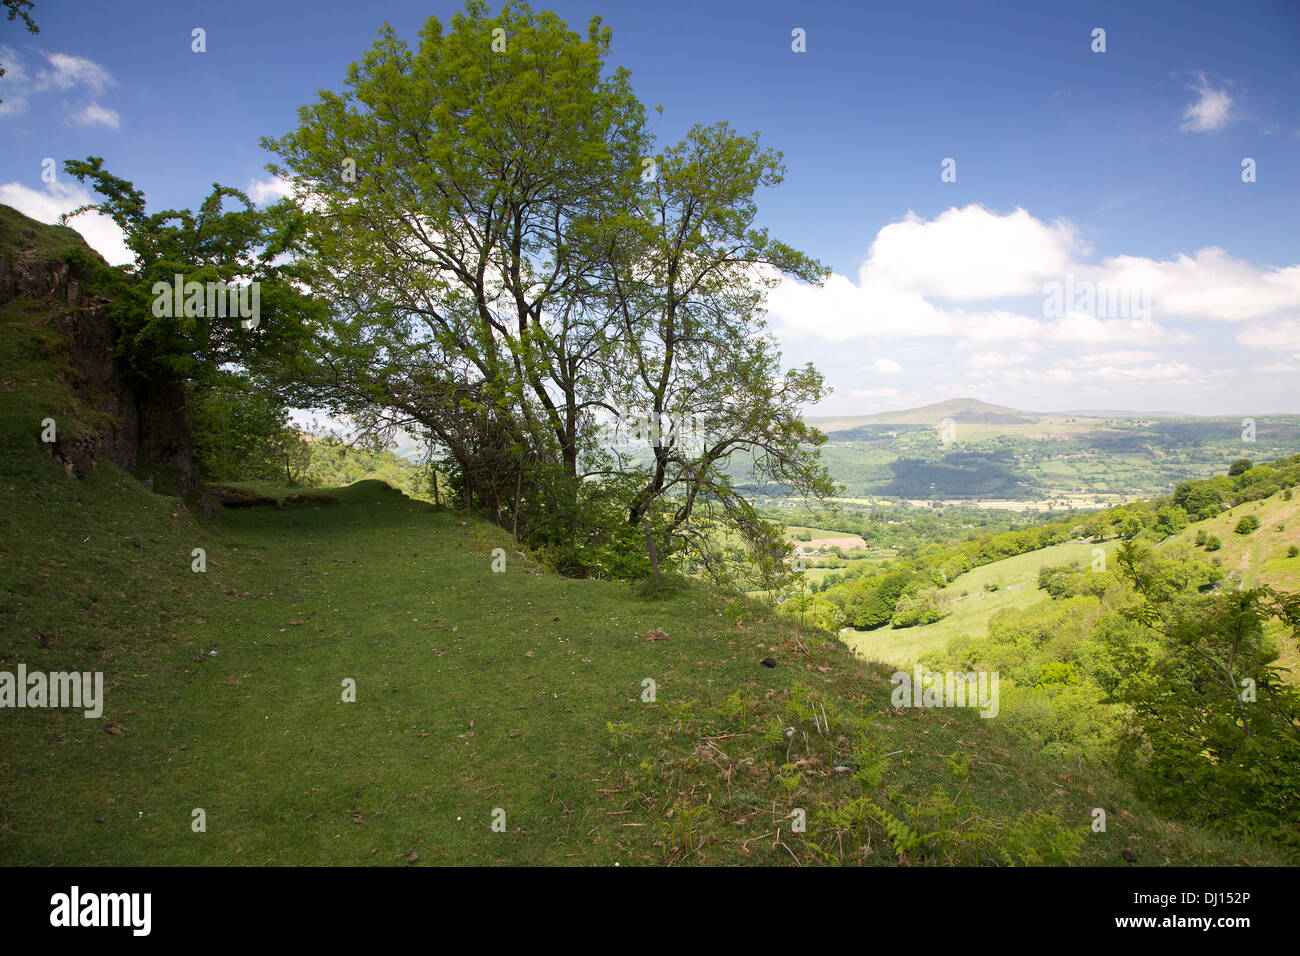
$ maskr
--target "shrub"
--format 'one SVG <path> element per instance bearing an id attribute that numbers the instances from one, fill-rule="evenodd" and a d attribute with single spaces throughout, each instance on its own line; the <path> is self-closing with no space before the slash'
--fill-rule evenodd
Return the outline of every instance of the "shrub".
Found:
<path id="1" fill-rule="evenodd" d="M 897 628 L 929 624 L 938 621 L 948 613 L 944 604 L 940 601 L 938 588 L 923 588 L 910 595 L 906 595 L 899 600 L 891 621 L 892 625 Z"/>
<path id="2" fill-rule="evenodd" d="M 1242 517 L 1234 529 L 1236 533 L 1246 535 L 1251 533 L 1260 527 L 1259 519 L 1253 515 L 1247 515 Z"/>
<path id="3" fill-rule="evenodd" d="M 1207 540 L 1205 544 L 1205 550 L 1209 552 L 1218 551 L 1221 547 L 1221 543 L 1217 536 L 1212 535 Z"/>
<path id="4" fill-rule="evenodd" d="M 688 589 L 690 581 L 680 573 L 666 572 L 662 574 L 657 582 L 653 576 L 647 576 L 633 583 L 633 590 L 638 596 L 647 600 L 666 599 L 679 594 Z"/>

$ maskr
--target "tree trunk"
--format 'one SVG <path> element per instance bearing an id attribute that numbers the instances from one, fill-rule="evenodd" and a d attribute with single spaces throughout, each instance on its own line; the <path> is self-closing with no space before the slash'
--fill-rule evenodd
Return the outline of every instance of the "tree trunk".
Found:
<path id="1" fill-rule="evenodd" d="M 516 545 L 519 541 L 518 530 L 518 521 L 520 505 L 522 474 L 522 470 L 517 472 L 516 491 L 514 506 L 513 531 L 513 535 Z"/>
<path id="2" fill-rule="evenodd" d="M 643 523 L 652 568 L 653 578 L 657 585 L 660 580 L 657 557 L 653 541 L 650 525 L 648 518 L 644 518 Z"/>

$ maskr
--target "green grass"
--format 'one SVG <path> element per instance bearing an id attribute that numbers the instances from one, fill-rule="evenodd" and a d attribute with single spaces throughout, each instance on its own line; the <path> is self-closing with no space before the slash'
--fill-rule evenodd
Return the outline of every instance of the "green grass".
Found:
<path id="1" fill-rule="evenodd" d="M 1293 593 L 1300 590 L 1300 560 L 1286 557 L 1287 547 L 1300 544 L 1300 497 L 1294 496 L 1288 502 L 1280 492 L 1268 498 L 1244 503 L 1215 517 L 1193 524 L 1179 534 L 1167 540 L 1166 548 L 1175 542 L 1194 546 L 1196 533 L 1202 529 L 1207 536 L 1217 536 L 1222 546 L 1220 550 L 1202 555 L 1211 559 L 1218 559 L 1225 572 L 1235 571 L 1248 587 L 1267 584 Z M 1260 528 L 1248 535 L 1237 534 L 1234 530 L 1241 517 L 1254 514 L 1260 521 Z"/>
<path id="2" fill-rule="evenodd" d="M 33 250 L 40 258 L 53 258 L 62 255 L 72 248 L 88 249 L 82 236 L 72 227 L 49 225 L 35 221 L 7 205 L 0 204 L 0 254 L 12 259 L 19 250 Z"/>
<path id="3" fill-rule="evenodd" d="M 878 557 L 862 558 L 845 558 L 843 567 L 821 567 L 813 564 L 821 558 L 813 557 L 807 558 L 808 563 L 803 572 L 805 579 L 808 583 L 821 583 L 828 575 L 837 574 L 843 576 L 859 568 L 868 567 L 882 563 L 891 558 L 883 556 Z"/>
<path id="4" fill-rule="evenodd" d="M 787 525 L 785 529 L 787 540 L 798 546 L 806 546 L 816 540 L 833 539 L 852 542 L 839 545 L 847 550 L 867 547 L 866 542 L 858 535 L 850 533 L 798 525 Z M 812 536 L 810 541 L 800 541 L 797 537 L 800 533 Z"/>
<path id="5" fill-rule="evenodd" d="M 886 669 L 857 661 L 839 645 L 739 600 L 691 588 L 665 601 L 643 601 L 626 584 L 562 579 L 521 558 L 501 530 L 409 499 L 374 481 L 335 491 L 340 504 L 237 510 L 208 527 L 110 466 L 79 482 L 38 458 L 29 483 L 2 486 L 6 577 L 0 645 L 3 668 L 104 670 L 107 700 L 102 721 L 51 709 L 4 711 L 0 730 L 0 862 L 23 864 L 368 864 L 487 863 L 817 862 L 807 841 L 830 840 L 815 808 L 848 800 L 859 785 L 831 769 L 862 754 L 849 729 L 870 752 L 892 753 L 890 779 L 899 810 L 926 796 L 958 752 L 974 760 L 964 815 L 1002 825 L 1022 813 L 1049 809 L 1068 821 L 1086 821 L 1093 805 L 1124 807 L 1134 820 L 1086 840 L 1082 860 L 1112 863 L 1123 846 L 1136 846 L 1153 862 L 1254 862 L 1284 858 L 1254 845 L 1170 825 L 1142 810 L 1116 780 L 1035 761 L 972 712 L 891 711 Z M 771 839 L 789 805 L 809 807 L 810 834 Z M 773 721 L 798 729 L 774 748 L 761 735 Z M 830 732 L 809 715 L 810 700 L 834 718 Z M 206 548 L 207 572 L 191 571 L 193 547 Z M 895 856 L 878 848 L 852 859 L 885 863 Z M 207 833 L 190 830 L 195 807 L 207 812 Z M 496 546 L 507 551 L 506 572 L 489 569 Z M 928 861 L 990 862 L 955 851 Z M 655 704 L 640 699 L 646 677 L 658 682 Z M 342 702 L 343 679 L 356 680 L 357 702 Z M 41 548 L 15 547 L 40 525 Z M 506 831 L 491 831 L 492 811 L 505 809 Z M 649 628 L 665 629 L 668 640 L 646 641 Z M 760 655 L 779 660 L 775 670 L 757 666 Z"/>
<path id="6" fill-rule="evenodd" d="M 1109 555 L 1117 542 L 1108 541 L 1101 545 L 1088 542 L 1069 542 L 1016 556 L 976 568 L 959 576 L 940 591 L 952 610 L 949 615 L 932 624 L 907 628 L 885 628 L 864 632 L 845 631 L 841 637 L 854 651 L 867 658 L 906 668 L 927 652 L 944 648 L 952 638 L 965 635 L 983 635 L 992 616 L 1004 608 L 1025 608 L 1048 598 L 1036 585 L 1040 567 L 1078 562 L 1084 567 L 1091 567 L 1094 547 L 1103 547 Z M 988 585 L 997 585 L 997 590 L 987 590 Z"/>

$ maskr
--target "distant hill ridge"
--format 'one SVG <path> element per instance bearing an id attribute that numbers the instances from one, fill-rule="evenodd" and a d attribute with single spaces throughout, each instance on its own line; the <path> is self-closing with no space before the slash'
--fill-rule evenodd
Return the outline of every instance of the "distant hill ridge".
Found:
<path id="1" fill-rule="evenodd" d="M 807 418 L 808 423 L 826 432 L 834 432 L 871 424 L 935 425 L 945 418 L 953 418 L 957 423 L 974 424 L 1034 424 L 1052 416 L 992 404 L 973 398 L 956 398 L 912 409 L 887 411 L 867 416 L 831 416 Z"/>
<path id="2" fill-rule="evenodd" d="M 936 425 L 945 418 L 952 418 L 957 424 L 1026 425 L 1064 422 L 1068 419 L 1095 419 L 1100 422 L 1109 419 L 1192 419 L 1206 417 L 1168 410 L 1145 411 L 1109 409 L 1069 410 L 1053 412 L 1034 412 L 994 404 L 970 397 L 951 399 L 911 409 L 891 410 L 869 415 L 825 416 L 808 416 L 807 422 L 825 432 L 843 431 L 866 425 Z"/>

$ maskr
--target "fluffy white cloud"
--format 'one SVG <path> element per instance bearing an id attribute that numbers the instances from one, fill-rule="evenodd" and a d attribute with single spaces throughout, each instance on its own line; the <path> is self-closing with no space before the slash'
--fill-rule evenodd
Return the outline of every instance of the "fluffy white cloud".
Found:
<path id="1" fill-rule="evenodd" d="M 951 322 L 920 295 L 899 292 L 887 281 L 879 280 L 866 282 L 860 285 L 841 275 L 831 275 L 820 288 L 799 282 L 785 281 L 768 293 L 768 309 L 786 335 L 796 338 L 846 340 L 876 336 L 889 339 L 951 333 Z"/>
<path id="2" fill-rule="evenodd" d="M 1202 73 L 1195 85 L 1188 87 L 1197 94 L 1196 99 L 1186 107 L 1180 127 L 1183 131 L 1212 132 L 1221 129 L 1230 122 L 1233 100 L 1225 90 L 1212 88 Z"/>
<path id="3" fill-rule="evenodd" d="M 1075 253 L 1084 251 L 1074 228 L 1065 222 L 1043 223 L 1021 208 L 1002 217 L 976 204 L 961 208 L 951 208 L 929 222 L 909 212 L 903 221 L 890 224 L 879 231 L 859 274 L 863 286 L 882 280 L 899 292 L 957 301 L 976 301 L 1037 293 L 1043 279 L 1063 274 Z"/>
<path id="4" fill-rule="evenodd" d="M 1075 260 L 1088 251 L 1069 225 L 1038 221 L 1021 208 L 1000 217 L 977 205 L 948 211 L 928 222 L 914 217 L 881 228 L 856 280 L 834 273 L 821 288 L 787 280 L 767 295 L 774 328 L 790 341 L 858 339 L 888 341 L 943 336 L 961 346 L 974 345 L 999 352 L 996 343 L 1013 343 L 1017 351 L 1032 341 L 1065 345 L 1169 345 L 1193 340 L 1191 334 L 1170 324 L 1173 319 L 1243 322 L 1300 312 L 1300 265 L 1263 269 L 1212 246 L 1165 261 L 1124 255 L 1107 258 L 1099 265 Z M 1022 300 L 1028 295 L 1038 300 L 1029 312 L 1006 308 L 972 309 L 944 303 L 956 301 Z"/>
<path id="5" fill-rule="evenodd" d="M 251 181 L 246 191 L 255 205 L 261 204 L 292 196 L 293 190 L 292 183 L 288 180 L 278 176 L 265 180 L 255 180 Z"/>
<path id="6" fill-rule="evenodd" d="M 1006 310 L 995 310 L 988 312 L 968 312 L 956 309 L 951 315 L 953 332 L 961 341 L 962 345 L 982 346 L 994 342 L 1028 343 L 1044 335 L 1044 323 L 1037 319 Z"/>
<path id="7" fill-rule="evenodd" d="M 41 222 L 56 224 L 60 215 L 95 200 L 90 191 L 80 184 L 57 181 L 46 185 L 43 191 L 35 190 L 16 182 L 0 184 L 0 201 Z M 127 264 L 134 260 L 134 254 L 127 248 L 123 231 L 109 218 L 97 213 L 83 213 L 69 222 L 106 261 L 113 265 Z"/>
<path id="8" fill-rule="evenodd" d="M 73 122 L 80 125 L 93 125 L 97 124 L 107 126 L 114 129 L 118 129 L 120 125 L 120 118 L 118 112 L 92 103 L 70 117 Z"/>
<path id="9" fill-rule="evenodd" d="M 900 363 L 892 359 L 882 357 L 874 360 L 871 366 L 872 370 L 878 374 L 885 375 L 897 375 L 902 374 L 903 368 Z"/>
<path id="10" fill-rule="evenodd" d="M 1218 247 L 1207 247 L 1190 256 L 1181 254 L 1169 262 L 1129 256 L 1114 257 L 1106 260 L 1101 271 L 1107 280 L 1120 287 L 1149 291 L 1156 317 L 1176 316 L 1211 320 L 1240 321 L 1271 315 L 1283 310 L 1300 309 L 1300 265 L 1262 270 L 1248 262 L 1234 258 Z"/>

